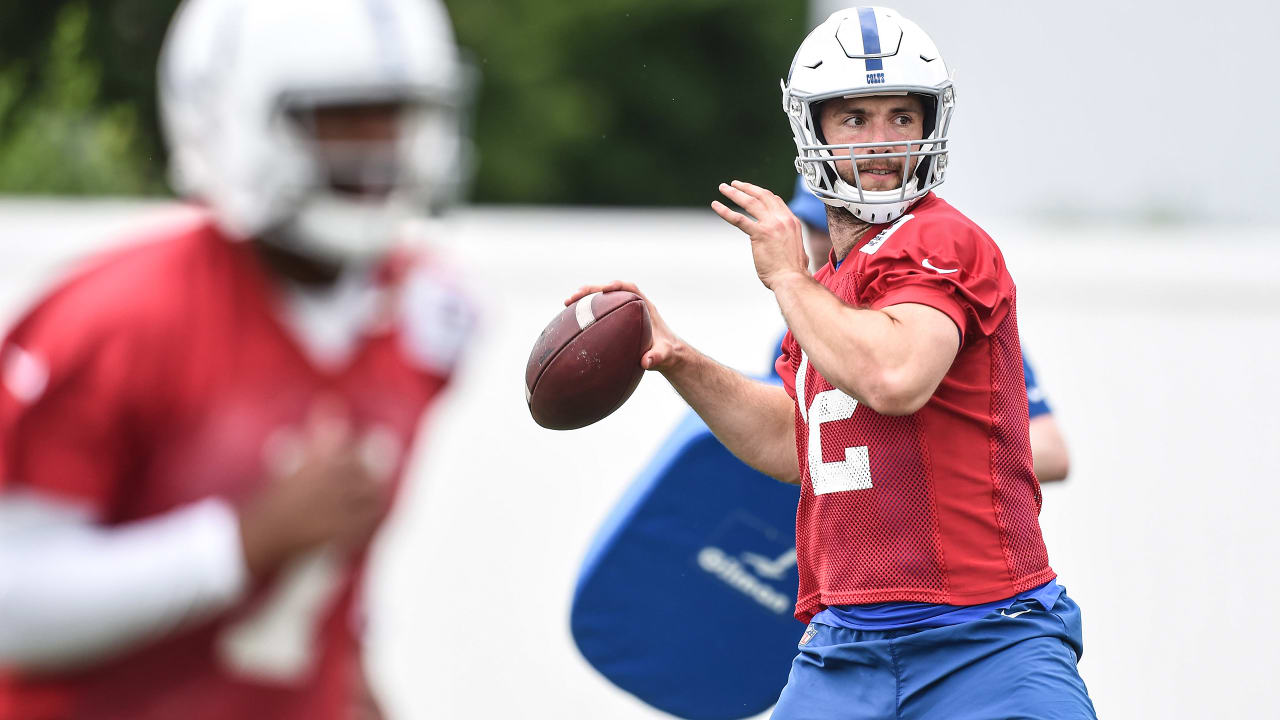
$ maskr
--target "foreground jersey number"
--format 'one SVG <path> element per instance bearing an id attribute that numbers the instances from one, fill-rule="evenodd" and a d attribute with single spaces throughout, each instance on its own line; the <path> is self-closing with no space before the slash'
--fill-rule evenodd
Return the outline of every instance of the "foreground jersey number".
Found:
<path id="1" fill-rule="evenodd" d="M 312 669 L 319 652 L 318 644 L 319 626 L 335 599 L 341 577 L 340 564 L 332 549 L 321 549 L 301 557 L 286 567 L 259 607 L 248 615 L 225 629 L 220 639 L 220 650 L 227 667 L 238 675 L 264 681 L 286 684 L 301 682 Z"/>
<path id="2" fill-rule="evenodd" d="M 868 446 L 846 447 L 844 460 L 823 462 L 821 433 L 823 424 L 851 418 L 856 410 L 859 402 L 836 388 L 815 394 L 813 401 L 806 410 L 804 403 L 806 378 L 808 367 L 808 356 L 802 351 L 796 381 L 797 397 L 801 399 L 800 404 L 802 419 L 809 428 L 807 455 L 809 472 L 814 495 L 856 490 L 865 490 L 873 487 L 870 469 Z"/>

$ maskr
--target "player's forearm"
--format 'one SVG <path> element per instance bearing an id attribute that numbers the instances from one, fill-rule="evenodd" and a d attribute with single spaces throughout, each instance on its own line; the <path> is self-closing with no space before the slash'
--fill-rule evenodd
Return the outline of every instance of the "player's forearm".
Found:
<path id="1" fill-rule="evenodd" d="M 1034 470 L 1039 481 L 1043 483 L 1065 480 L 1069 473 L 1069 456 L 1064 440 L 1052 415 L 1044 414 L 1031 419 L 1029 428 Z"/>
<path id="2" fill-rule="evenodd" d="M 930 383 L 916 363 L 918 356 L 895 315 L 885 311 L 853 308 L 845 304 L 835 295 L 810 277 L 797 274 L 772 286 L 775 296 L 789 328 L 814 368 L 837 388 L 880 413 L 887 415 L 908 414 L 918 409 L 933 392 L 937 382 Z"/>
<path id="3" fill-rule="evenodd" d="M 794 406 L 791 399 L 781 387 L 756 381 L 720 364 L 689 346 L 684 345 L 675 350 L 676 362 L 661 371 L 678 393 L 705 422 L 716 437 L 737 457 L 752 467 L 783 482 L 799 483 L 794 431 Z"/>
<path id="4" fill-rule="evenodd" d="M 246 580 L 235 514 L 224 502 L 211 500 L 116 528 L 100 528 L 59 513 L 58 507 L 18 507 L 12 499 L 0 499 L 0 574 L 0 664 L 35 670 L 51 670 L 82 665 L 123 651 L 231 605 L 243 591 Z M 29 518 L 43 512 L 36 522 L 15 522 L 18 514 Z"/>

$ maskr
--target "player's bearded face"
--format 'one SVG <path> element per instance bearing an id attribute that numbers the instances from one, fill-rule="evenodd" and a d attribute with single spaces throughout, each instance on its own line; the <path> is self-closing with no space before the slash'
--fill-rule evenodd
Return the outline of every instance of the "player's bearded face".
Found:
<path id="1" fill-rule="evenodd" d="M 348 197 L 372 199 L 385 198 L 392 190 L 399 174 L 397 151 L 398 138 L 401 131 L 401 117 L 406 109 L 400 104 L 392 102 L 361 105 L 336 105 L 297 110 L 291 114 L 311 142 L 331 190 Z"/>
<path id="2" fill-rule="evenodd" d="M 924 108 L 921 99 L 913 95 L 882 95 L 835 99 L 824 102 L 819 108 L 819 123 L 827 144 L 892 142 L 924 139 Z M 908 145 L 856 149 L 857 166 L 862 188 L 868 191 L 898 190 L 903 184 L 905 157 L 887 158 L 876 156 L 891 153 L 905 153 Z M 836 169 L 841 178 L 852 187 L 857 186 L 852 163 L 848 160 L 836 160 Z M 920 159 L 913 157 L 906 176 L 915 170 Z M 833 151 L 836 156 L 849 157 L 849 149 Z"/>

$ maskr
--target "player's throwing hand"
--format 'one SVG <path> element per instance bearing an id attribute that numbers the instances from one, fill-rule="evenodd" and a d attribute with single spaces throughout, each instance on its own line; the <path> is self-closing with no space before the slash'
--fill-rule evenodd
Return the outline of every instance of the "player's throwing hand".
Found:
<path id="1" fill-rule="evenodd" d="M 723 219 L 749 236 L 757 274 L 762 283 L 771 290 L 781 278 L 796 273 L 808 278 L 809 260 L 804 250 L 801 222 L 780 197 L 768 190 L 750 183 L 736 180 L 720 184 L 719 189 L 724 196 L 747 211 L 751 217 L 735 211 L 719 201 L 713 201 L 710 206 Z"/>

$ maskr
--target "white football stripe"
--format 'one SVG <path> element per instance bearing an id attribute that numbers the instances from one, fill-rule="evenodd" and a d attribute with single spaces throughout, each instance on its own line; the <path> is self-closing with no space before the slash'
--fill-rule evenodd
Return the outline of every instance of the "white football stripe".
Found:
<path id="1" fill-rule="evenodd" d="M 581 298 L 575 305 L 575 316 L 580 328 L 584 329 L 590 325 L 596 319 L 592 311 L 592 303 L 593 299 L 602 293 L 592 293 Z"/>

